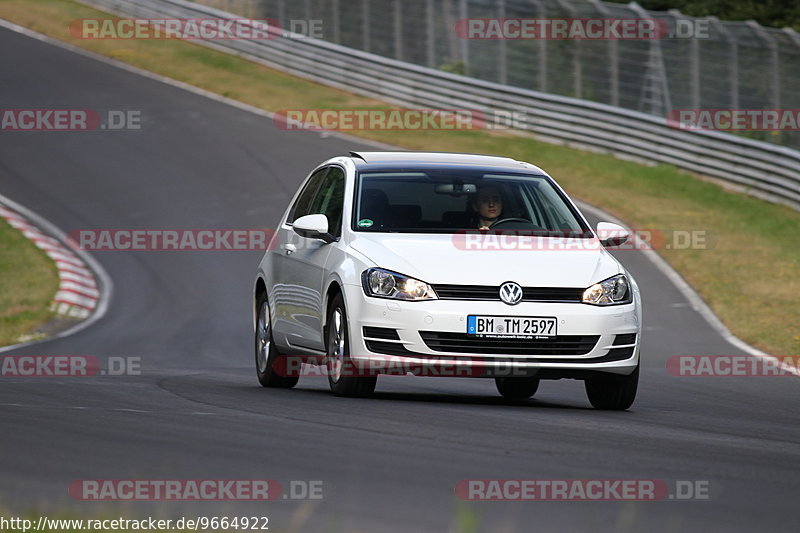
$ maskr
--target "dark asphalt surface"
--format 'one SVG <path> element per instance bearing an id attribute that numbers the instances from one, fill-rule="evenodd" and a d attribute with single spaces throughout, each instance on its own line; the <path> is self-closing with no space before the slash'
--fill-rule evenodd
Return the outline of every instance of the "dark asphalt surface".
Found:
<path id="1" fill-rule="evenodd" d="M 371 400 L 333 398 L 323 378 L 306 378 L 292 391 L 260 388 L 252 368 L 250 288 L 260 252 L 179 252 L 99 252 L 94 255 L 115 282 L 115 293 L 106 317 L 71 337 L 16 350 L 13 354 L 79 354 L 141 357 L 142 376 L 83 378 L 0 379 L 0 507 L 8 514 L 61 508 L 89 518 L 122 513 L 130 517 L 241 514 L 269 516 L 272 531 L 380 532 L 527 531 L 769 532 L 796 531 L 800 465 L 800 421 L 797 378 L 678 378 L 665 372 L 665 359 L 674 354 L 740 354 L 717 334 L 669 282 L 639 252 L 619 252 L 643 289 L 645 325 L 640 393 L 631 411 L 612 413 L 590 409 L 580 381 L 544 381 L 534 401 L 504 404 L 490 380 L 450 380 L 435 378 L 384 378 Z M 34 210 L 64 230 L 100 228 L 260 228 L 273 226 L 299 182 L 318 161 L 360 147 L 346 139 L 278 130 L 270 120 L 0 28 L 0 108 L 45 107 L 142 110 L 142 131 L 65 133 L 0 133 L 0 193 Z M 73 479 L 140 479 L 257 478 L 324 481 L 324 500 L 308 502 L 100 503 L 74 501 L 66 492 Z M 477 478 L 708 480 L 711 500 L 644 502 L 462 502 L 453 495 L 457 481 Z"/>

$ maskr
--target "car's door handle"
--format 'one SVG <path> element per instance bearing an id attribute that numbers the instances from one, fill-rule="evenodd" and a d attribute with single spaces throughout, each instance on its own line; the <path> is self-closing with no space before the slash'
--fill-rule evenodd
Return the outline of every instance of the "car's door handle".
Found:
<path id="1" fill-rule="evenodd" d="M 285 244 L 281 245 L 281 249 L 285 250 L 286 255 L 289 255 L 296 251 L 296 247 L 294 244 L 288 243 L 289 244 Z"/>

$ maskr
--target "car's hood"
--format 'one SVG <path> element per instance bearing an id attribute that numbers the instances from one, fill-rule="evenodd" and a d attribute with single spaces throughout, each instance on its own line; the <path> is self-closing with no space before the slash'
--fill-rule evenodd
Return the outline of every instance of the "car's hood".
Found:
<path id="1" fill-rule="evenodd" d="M 485 236 L 477 250 L 471 243 L 465 244 L 464 235 L 416 234 L 356 233 L 350 243 L 351 247 L 363 254 L 380 267 L 417 278 L 432 284 L 498 285 L 506 281 L 513 281 L 525 286 L 548 287 L 587 287 L 622 271 L 620 264 L 595 241 L 594 246 L 584 239 L 564 239 L 538 238 L 521 242 L 515 237 L 502 241 Z"/>

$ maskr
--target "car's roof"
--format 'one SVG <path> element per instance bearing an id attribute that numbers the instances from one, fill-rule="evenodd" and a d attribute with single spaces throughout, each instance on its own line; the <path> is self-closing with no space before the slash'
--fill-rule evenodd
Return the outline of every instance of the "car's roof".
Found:
<path id="1" fill-rule="evenodd" d="M 425 165 L 465 166 L 513 171 L 534 171 L 538 173 L 543 173 L 539 168 L 527 163 L 504 157 L 474 154 L 437 152 L 399 151 L 385 151 L 381 152 L 350 152 L 351 158 L 359 169 L 374 168 L 385 168 L 396 165 L 420 167 Z"/>

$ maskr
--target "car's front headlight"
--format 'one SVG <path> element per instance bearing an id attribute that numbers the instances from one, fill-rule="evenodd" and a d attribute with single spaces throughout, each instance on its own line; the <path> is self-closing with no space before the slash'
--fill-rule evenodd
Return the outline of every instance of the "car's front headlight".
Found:
<path id="1" fill-rule="evenodd" d="M 630 284 L 625 275 L 619 274 L 593 285 L 585 290 L 582 297 L 582 302 L 594 305 L 617 305 L 630 303 L 632 299 Z"/>
<path id="2" fill-rule="evenodd" d="M 412 301 L 439 299 L 431 285 L 414 278 L 379 268 L 370 268 L 362 273 L 362 285 L 366 294 L 375 297 Z"/>

